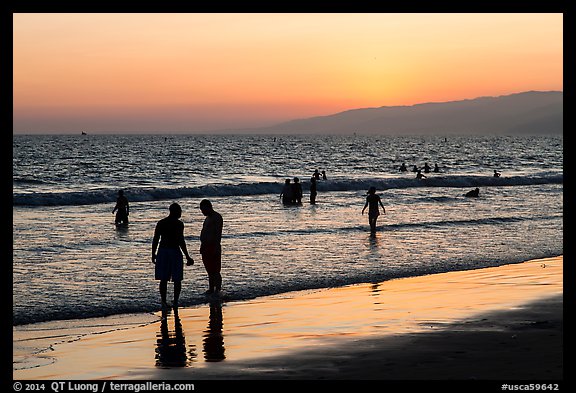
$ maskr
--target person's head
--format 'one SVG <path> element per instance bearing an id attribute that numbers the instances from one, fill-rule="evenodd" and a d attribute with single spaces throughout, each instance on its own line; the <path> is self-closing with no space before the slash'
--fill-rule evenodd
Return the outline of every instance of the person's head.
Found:
<path id="1" fill-rule="evenodd" d="M 294 183 L 299 183 L 299 178 L 298 177 L 294 177 Z"/>
<path id="2" fill-rule="evenodd" d="M 286 179 L 285 182 L 285 184 L 290 184 L 290 179 Z"/>
<path id="3" fill-rule="evenodd" d="M 368 191 L 367 193 L 370 194 L 375 194 L 376 190 L 377 189 L 373 186 L 371 186 Z"/>
<path id="4" fill-rule="evenodd" d="M 203 214 L 206 215 L 210 214 L 213 210 L 213 208 L 212 204 L 209 200 L 205 199 L 203 199 L 200 203 L 200 208 Z"/>
<path id="5" fill-rule="evenodd" d="M 169 206 L 170 216 L 178 218 L 180 218 L 182 213 L 182 210 L 179 204 L 177 203 L 173 203 Z"/>

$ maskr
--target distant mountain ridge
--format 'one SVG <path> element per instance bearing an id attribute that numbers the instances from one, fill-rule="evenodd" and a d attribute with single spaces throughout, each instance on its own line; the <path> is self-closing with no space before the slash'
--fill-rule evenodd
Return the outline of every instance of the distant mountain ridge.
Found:
<path id="1" fill-rule="evenodd" d="M 528 91 L 495 97 L 482 97 L 457 101 L 423 103 L 410 106 L 385 106 L 377 108 L 354 109 L 330 115 L 294 120 L 268 127 L 260 128 L 255 131 L 277 134 L 290 133 L 323 134 L 378 134 L 387 135 L 410 134 L 434 134 L 438 135 L 451 134 L 504 134 L 508 135 L 563 134 L 563 91 Z"/>

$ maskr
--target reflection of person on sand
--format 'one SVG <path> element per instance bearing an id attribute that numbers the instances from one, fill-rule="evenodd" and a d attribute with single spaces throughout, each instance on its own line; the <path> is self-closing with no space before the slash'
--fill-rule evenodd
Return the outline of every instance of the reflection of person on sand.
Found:
<path id="1" fill-rule="evenodd" d="M 183 279 L 183 262 L 182 251 L 186 257 L 188 266 L 192 265 L 194 261 L 188 253 L 184 237 L 184 224 L 180 219 L 182 211 L 179 203 L 172 203 L 169 208 L 169 216 L 159 221 L 155 227 L 154 236 L 152 244 L 152 261 L 155 265 L 155 279 L 160 281 L 159 289 L 163 308 L 168 308 L 166 301 L 168 280 L 172 280 L 174 284 L 174 308 L 178 308 L 178 302 L 181 290 L 181 283 Z M 158 254 L 155 253 L 159 243 Z"/>
<path id="2" fill-rule="evenodd" d="M 117 199 L 116 204 L 112 212 L 113 214 L 116 213 L 115 220 L 115 225 L 124 224 L 128 224 L 129 206 L 128 200 L 124 194 L 123 190 L 119 190 Z"/>
<path id="3" fill-rule="evenodd" d="M 479 195 L 479 188 L 475 188 L 475 189 L 468 192 L 463 196 L 467 197 L 478 197 Z"/>
<path id="4" fill-rule="evenodd" d="M 373 234 L 376 230 L 376 222 L 380 214 L 378 204 L 382 207 L 384 215 L 386 212 L 381 200 L 380 196 L 376 194 L 376 188 L 372 186 L 368 191 L 365 204 L 362 210 L 362 215 L 367 207 L 369 208 L 368 216 L 370 228 Z"/>
<path id="5" fill-rule="evenodd" d="M 204 357 L 207 362 L 217 362 L 225 359 L 225 352 L 223 334 L 222 335 L 223 324 L 222 305 L 218 302 L 210 302 L 210 314 L 208 327 L 204 332 L 203 345 Z"/>
<path id="6" fill-rule="evenodd" d="M 221 215 L 214 210 L 210 201 L 205 199 L 200 202 L 200 208 L 202 212 L 206 217 L 202 228 L 200 237 L 201 243 L 200 252 L 202 256 L 203 263 L 208 274 L 209 280 L 209 288 L 206 294 L 218 293 L 221 289 L 222 282 L 221 271 L 221 241 L 223 226 L 223 220 Z"/>
<path id="7" fill-rule="evenodd" d="M 168 318 L 164 317 L 161 322 L 160 331 L 157 335 L 156 356 L 156 367 L 187 367 L 196 356 L 193 350 L 189 359 L 186 350 L 186 344 L 181 322 L 179 317 L 176 313 L 174 316 L 174 331 L 171 332 L 168 327 Z"/>

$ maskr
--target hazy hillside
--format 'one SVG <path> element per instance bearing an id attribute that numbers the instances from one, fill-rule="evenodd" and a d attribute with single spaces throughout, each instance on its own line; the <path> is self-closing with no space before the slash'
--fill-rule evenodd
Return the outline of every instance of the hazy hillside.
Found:
<path id="1" fill-rule="evenodd" d="M 393 106 L 374 108 L 356 109 L 325 116 L 294 120 L 269 127 L 259 129 L 254 131 L 274 133 L 365 134 L 475 134 L 561 134 L 563 130 L 563 92 L 552 91 L 548 92 L 531 91 L 511 95 L 495 97 L 487 97 L 458 101 L 438 103 L 427 103 L 410 106 Z"/>

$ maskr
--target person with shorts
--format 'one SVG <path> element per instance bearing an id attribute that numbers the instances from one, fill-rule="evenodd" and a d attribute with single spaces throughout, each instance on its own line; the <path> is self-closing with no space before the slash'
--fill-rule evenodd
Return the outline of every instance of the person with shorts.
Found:
<path id="1" fill-rule="evenodd" d="M 209 282 L 209 288 L 205 294 L 218 293 L 221 289 L 222 284 L 221 269 L 221 241 L 223 225 L 223 221 L 222 216 L 213 209 L 212 203 L 209 200 L 205 199 L 200 202 L 200 208 L 202 212 L 206 217 L 202 228 L 200 237 L 201 243 L 200 251 L 203 263 L 208 274 Z"/>
<path id="2" fill-rule="evenodd" d="M 168 281 L 174 282 L 174 300 L 173 307 L 177 311 L 183 276 L 183 252 L 187 260 L 187 266 L 191 266 L 194 262 L 192 258 L 188 253 L 184 237 L 184 224 L 180 219 L 182 213 L 182 209 L 178 203 L 172 203 L 169 208 L 169 215 L 158 222 L 155 228 L 152 246 L 152 261 L 155 265 L 155 279 L 160 281 L 159 290 L 163 309 L 170 308 L 166 302 Z"/>

